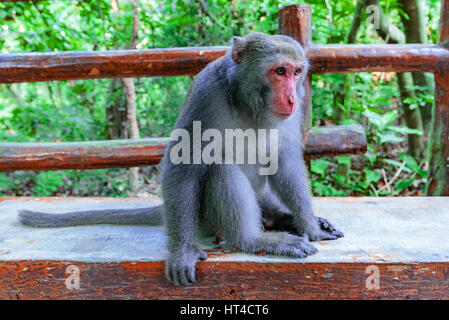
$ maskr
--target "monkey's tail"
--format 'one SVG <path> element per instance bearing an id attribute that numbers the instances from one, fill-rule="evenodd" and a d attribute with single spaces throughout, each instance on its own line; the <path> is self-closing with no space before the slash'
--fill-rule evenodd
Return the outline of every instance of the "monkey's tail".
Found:
<path id="1" fill-rule="evenodd" d="M 34 227 L 63 227 L 81 225 L 114 224 L 119 225 L 163 225 L 163 220 L 162 205 L 150 207 L 131 209 L 110 209 L 72 212 L 57 214 L 53 214 L 27 210 L 19 210 L 19 221 L 23 224 Z"/>

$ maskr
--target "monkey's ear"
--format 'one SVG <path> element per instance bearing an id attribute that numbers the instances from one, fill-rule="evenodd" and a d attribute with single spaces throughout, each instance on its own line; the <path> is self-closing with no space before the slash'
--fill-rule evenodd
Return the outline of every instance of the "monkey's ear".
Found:
<path id="1" fill-rule="evenodd" d="M 242 61 L 244 56 L 244 52 L 246 47 L 246 43 L 244 39 L 241 37 L 234 36 L 233 39 L 233 45 L 231 55 L 232 59 L 238 64 L 240 64 Z"/>

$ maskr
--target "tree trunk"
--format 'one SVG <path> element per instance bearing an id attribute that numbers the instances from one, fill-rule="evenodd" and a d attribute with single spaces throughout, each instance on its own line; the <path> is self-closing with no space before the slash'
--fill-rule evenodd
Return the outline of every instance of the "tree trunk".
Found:
<path id="1" fill-rule="evenodd" d="M 418 108 L 411 109 L 409 104 L 405 102 L 405 99 L 415 96 L 413 79 L 411 73 L 397 73 L 401 99 L 401 103 L 406 123 L 409 128 L 415 129 L 423 131 L 423 128 L 421 114 Z M 379 16 L 379 28 L 375 30 L 387 43 L 396 44 L 401 44 L 405 43 L 405 36 L 401 30 L 391 23 L 383 12 L 379 0 L 366 0 L 366 5 L 373 5 L 378 8 Z M 413 157 L 422 158 L 425 154 L 425 141 L 423 135 L 408 134 L 409 152 Z"/>
<path id="2" fill-rule="evenodd" d="M 350 115 L 349 105 L 347 99 L 349 95 L 350 89 L 350 84 L 353 82 L 354 76 L 353 74 L 344 74 L 343 83 L 339 85 L 338 91 L 335 92 L 334 111 L 337 111 L 337 113 L 334 117 L 338 124 L 341 124 L 344 120 L 349 119 Z M 362 16 L 362 11 L 365 6 L 365 0 L 358 0 L 355 8 L 354 16 L 349 34 L 348 33 L 347 43 L 350 44 L 356 43 L 357 38 L 357 34 L 361 24 Z M 349 177 L 349 173 L 351 166 L 351 160 L 347 163 L 342 163 L 338 164 L 336 172 L 341 175 L 344 176 L 346 181 L 347 181 Z M 343 106 L 343 110 L 339 110 L 339 106 Z"/>
<path id="3" fill-rule="evenodd" d="M 409 104 L 402 102 L 402 105 L 406 122 L 408 127 L 416 129 L 423 131 L 422 119 L 418 107 L 412 110 Z M 407 98 L 412 98 L 415 94 L 413 87 L 413 78 L 411 73 L 397 73 L 397 77 L 402 101 Z M 425 154 L 425 142 L 422 135 L 408 134 L 408 140 L 409 152 L 412 156 L 420 158 L 424 158 Z"/>
<path id="4" fill-rule="evenodd" d="M 420 43 L 427 44 L 427 34 L 422 0 L 399 0 L 399 3 L 406 14 L 407 14 L 408 18 L 401 14 L 401 19 L 404 26 L 405 35 L 407 43 Z M 424 73 L 412 73 L 414 85 L 425 88 L 418 90 L 423 93 L 428 90 L 433 90 L 433 83 L 426 77 Z M 431 121 L 432 103 L 427 103 L 420 109 L 423 124 L 427 136 Z"/>
<path id="5" fill-rule="evenodd" d="M 139 131 L 136 108 L 136 96 L 134 82 L 133 78 L 121 78 L 124 89 L 126 97 L 126 111 L 129 128 L 129 139 L 139 139 L 140 136 Z M 138 5 L 138 0 L 133 0 L 133 17 L 132 36 L 130 49 L 136 49 L 137 43 L 137 36 L 139 22 Z M 132 196 L 136 196 L 137 192 L 139 188 L 139 168 L 135 167 L 130 169 L 130 187 Z"/>
<path id="6" fill-rule="evenodd" d="M 112 79 L 110 86 L 109 94 L 110 98 L 109 99 L 110 103 L 107 104 L 106 109 L 106 118 L 108 122 L 107 129 L 108 135 L 108 139 L 124 138 L 124 122 L 126 121 L 125 112 L 125 107 L 126 106 L 122 105 L 121 93 L 120 91 L 120 95 L 115 94 L 118 90 L 121 91 L 120 82 L 116 79 Z"/>

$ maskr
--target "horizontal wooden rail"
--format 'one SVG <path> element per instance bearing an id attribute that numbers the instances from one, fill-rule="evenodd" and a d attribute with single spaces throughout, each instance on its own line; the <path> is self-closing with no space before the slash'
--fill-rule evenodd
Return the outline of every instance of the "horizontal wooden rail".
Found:
<path id="1" fill-rule="evenodd" d="M 159 163 L 163 155 L 169 138 L 149 138 L 134 140 L 113 140 L 86 142 L 56 143 L 0 143 L 0 171 L 7 172 L 19 170 L 43 170 L 82 169 L 95 169 L 119 167 L 129 167 L 153 165 Z M 323 156 L 329 156 L 353 154 L 363 154 L 366 150 L 366 138 L 363 128 L 359 125 L 316 127 L 311 130 L 307 136 L 304 154 L 307 159 Z"/>
<path id="2" fill-rule="evenodd" d="M 126 77 L 175 76 L 195 75 L 200 71 L 210 62 L 222 56 L 227 52 L 228 47 L 193 47 L 162 49 L 132 50 L 123 50 L 96 52 L 71 51 L 65 52 L 0 54 L 0 83 L 11 83 L 26 82 Z M 420 44 L 392 45 L 310 45 L 307 51 L 312 66 L 311 73 L 332 73 L 386 71 L 406 72 L 411 71 L 434 72 L 449 68 L 449 50 L 439 45 L 424 45 Z"/>
<path id="3" fill-rule="evenodd" d="M 369 72 L 409 72 L 413 71 L 430 72 L 435 72 L 444 69 L 449 70 L 449 50 L 439 45 L 408 44 L 402 45 L 387 44 L 377 45 L 367 44 L 347 45 L 329 44 L 331 45 L 310 45 L 308 49 L 307 54 L 311 61 L 312 69 L 312 73 L 346 73 Z"/>
<path id="4" fill-rule="evenodd" d="M 157 76 L 176 76 L 195 75 L 210 62 L 217 59 L 226 53 L 228 47 L 186 47 L 181 48 L 138 50 L 121 50 L 98 52 L 70 51 L 68 52 L 44 53 L 0 54 L 0 83 L 28 82 L 62 80 L 92 79 L 99 78 L 130 77 Z"/>

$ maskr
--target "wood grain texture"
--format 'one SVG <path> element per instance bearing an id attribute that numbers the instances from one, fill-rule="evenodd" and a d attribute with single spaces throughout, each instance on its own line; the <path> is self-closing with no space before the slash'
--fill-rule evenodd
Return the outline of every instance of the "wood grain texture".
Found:
<path id="1" fill-rule="evenodd" d="M 432 129 L 430 132 L 430 144 L 431 148 L 429 154 L 429 182 L 427 191 L 428 195 L 440 195 L 449 196 L 449 73 L 445 71 L 435 72 L 435 105 L 432 118 Z M 449 48 L 449 0 L 443 0 L 441 4 L 440 31 L 439 38 L 441 44 Z"/>
<path id="2" fill-rule="evenodd" d="M 133 50 L 123 50 L 96 52 L 73 51 L 49 53 L 28 53 L 0 54 L 0 83 L 11 83 L 45 81 L 130 77 L 175 76 L 195 75 L 209 63 L 225 55 L 229 47 L 192 47 L 184 48 Z M 409 45 L 309 45 L 307 52 L 311 65 L 311 73 L 339 73 L 358 72 L 389 71 L 404 72 L 412 71 L 431 72 L 449 69 L 449 50 L 438 45 L 407 44 Z"/>
<path id="3" fill-rule="evenodd" d="M 75 169 L 95 169 L 119 167 L 147 166 L 159 163 L 163 156 L 169 139 L 165 138 L 148 138 L 150 139 L 126 140 L 116 140 L 64 143 L 57 142 L 53 143 L 0 143 L 0 171 L 7 172 L 19 170 L 52 170 Z M 329 156 L 353 154 L 363 154 L 366 150 L 366 138 L 363 128 L 359 125 L 349 125 L 345 126 L 333 126 L 313 128 L 307 136 L 304 153 L 305 159 Z"/>
<path id="4" fill-rule="evenodd" d="M 439 28 L 439 33 L 440 43 L 447 48 L 449 48 L 449 1 L 447 0 L 442 0 L 441 3 L 441 10 Z"/>
<path id="5" fill-rule="evenodd" d="M 374 264 L 360 263 L 266 263 L 238 262 L 202 262 L 197 265 L 197 284 L 187 288 L 175 287 L 164 278 L 164 262 L 142 262 L 94 263 L 59 261 L 0 261 L 0 299 L 7 299 L 449 299 L 449 263 L 419 263 L 375 264 L 379 269 L 379 289 L 367 289 L 366 282 L 371 273 L 366 273 L 367 267 Z M 80 289 L 67 290 L 65 283 L 70 274 L 66 274 L 66 267 L 73 264 L 79 268 L 80 282 Z"/>
<path id="6" fill-rule="evenodd" d="M 431 143 L 430 144 L 431 148 L 429 154 L 429 181 L 427 193 L 429 195 L 440 196 L 449 196 L 449 125 L 449 73 L 435 73 L 435 106 L 432 127 L 430 134 Z"/>
<path id="7" fill-rule="evenodd" d="M 210 62 L 224 55 L 227 51 L 227 47 L 203 47 L 189 48 L 181 48 L 138 50 L 120 50 L 100 52 L 84 52 L 80 51 L 51 53 L 0 54 L 0 83 L 27 82 L 59 80 L 69 80 L 126 77 L 195 75 Z"/>
<path id="8" fill-rule="evenodd" d="M 83 226 L 68 228 L 29 228 L 17 224 L 17 209 L 24 208 L 56 212 L 97 206 L 109 203 L 109 208 L 140 206 L 148 205 L 147 199 L 87 198 L 33 198 L 12 197 L 0 199 L 0 238 L 6 241 L 0 241 L 0 298 L 9 299 L 194 299 L 449 299 L 449 268 L 448 245 L 444 237 L 447 233 L 447 223 L 449 215 L 448 197 L 361 197 L 313 198 L 315 214 L 330 220 L 345 232 L 345 237 L 336 241 L 325 241 L 314 243 L 321 252 L 304 259 L 258 254 L 247 254 L 217 246 L 213 237 L 200 238 L 199 242 L 208 255 L 208 259 L 197 264 L 197 283 L 189 288 L 174 287 L 164 278 L 164 261 L 167 255 L 164 227 L 121 226 Z M 65 270 L 70 264 L 79 268 L 80 290 L 68 290 L 64 284 L 69 275 Z M 379 289 L 368 289 L 373 273 L 377 266 L 379 273 Z"/>
<path id="9" fill-rule="evenodd" d="M 278 27 L 279 34 L 290 36 L 301 44 L 305 51 L 306 51 L 311 42 L 311 24 L 312 20 L 311 15 L 311 7 L 307 4 L 299 4 L 297 5 L 284 6 L 279 10 Z M 304 96 L 302 100 L 302 104 L 300 109 L 302 112 L 302 128 L 303 141 L 305 141 L 305 137 L 312 125 L 311 112 L 312 114 L 311 105 L 312 107 L 311 96 L 311 74 L 309 73 L 304 81 Z"/>
<path id="10" fill-rule="evenodd" d="M 329 45 L 310 45 L 308 49 L 307 54 L 310 59 L 312 66 L 312 73 L 345 73 L 368 72 L 408 72 L 412 71 L 431 72 L 446 70 L 449 68 L 449 49 L 438 45 L 412 44 L 393 44 L 367 45 L 361 44 L 347 45 L 331 44 Z"/>
<path id="11" fill-rule="evenodd" d="M 304 152 L 304 157 L 309 160 L 321 157 L 348 155 L 361 155 L 365 153 L 367 149 L 366 140 L 366 135 L 363 127 L 359 125 L 344 125 L 339 126 L 330 126 L 314 127 L 306 133 Z"/>

